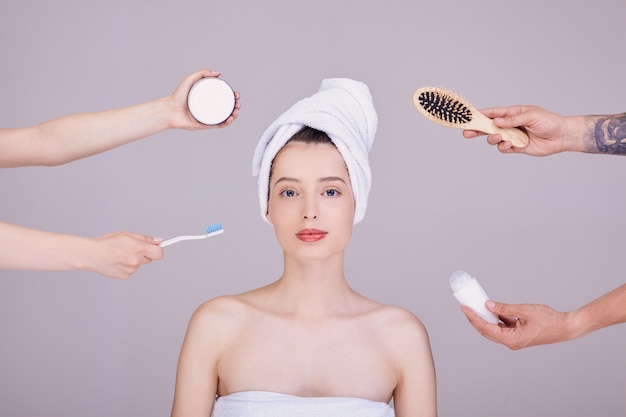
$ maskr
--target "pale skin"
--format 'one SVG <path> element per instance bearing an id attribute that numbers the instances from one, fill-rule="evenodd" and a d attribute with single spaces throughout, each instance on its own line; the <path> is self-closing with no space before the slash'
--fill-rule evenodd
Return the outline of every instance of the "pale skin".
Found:
<path id="1" fill-rule="evenodd" d="M 487 308 L 500 316 L 503 323 L 498 325 L 487 323 L 468 307 L 462 307 L 463 312 L 474 327 L 486 338 L 515 350 L 532 346 L 562 342 L 581 337 L 599 329 L 616 324 L 626 322 L 626 284 L 625 284 L 579 308 L 568 312 L 559 312 L 546 305 L 532 304 L 507 304 L 491 300 L 486 303 Z M 512 106 L 501 108 L 490 108 L 481 110 L 488 118 L 493 118 L 496 125 L 503 128 L 520 127 L 529 135 L 529 145 L 523 148 L 513 147 L 509 141 L 503 141 L 500 134 L 488 135 L 487 140 L 489 144 L 496 145 L 501 153 L 519 153 L 536 156 L 544 156 L 567 151 L 607 154 L 626 155 L 626 113 L 606 116 L 561 116 L 536 106 Z M 483 134 L 475 131 L 463 131 L 464 138 L 473 138 Z"/>
<path id="2" fill-rule="evenodd" d="M 503 323 L 497 325 L 488 323 L 466 306 L 461 309 L 472 325 L 485 337 L 495 342 L 500 343 L 514 350 L 532 346 L 561 342 L 579 338 L 599 329 L 613 325 L 626 322 L 626 283 L 608 293 L 575 310 L 566 312 L 559 312 L 546 305 L 528 304 L 520 304 L 514 305 L 491 301 L 486 302 L 486 307 L 500 317 Z"/>
<path id="3" fill-rule="evenodd" d="M 183 129 L 190 130 L 220 128 L 230 125 L 237 116 L 240 106 L 237 91 L 235 109 L 230 117 L 220 125 L 209 126 L 196 122 L 187 109 L 187 95 L 192 85 L 198 80 L 205 77 L 219 77 L 219 73 L 204 69 L 195 72 L 184 78 L 172 94 L 166 97 L 119 109 L 65 116 L 28 127 L 0 129 L 0 168 L 32 166 L 56 166 L 87 157 L 139 140 L 168 129 Z M 61 271 L 66 270 L 87 270 L 112 278 L 124 279 L 130 277 L 140 266 L 162 258 L 164 252 L 158 245 L 163 240 L 126 231 L 107 234 L 96 238 L 90 238 L 42 231 L 0 222 L 0 269 Z"/>
<path id="4" fill-rule="evenodd" d="M 191 318 L 180 355 L 172 417 L 210 416 L 215 396 L 250 390 L 275 392 L 299 396 L 354 397 L 385 402 L 393 398 L 397 417 L 437 415 L 435 373 L 427 332 L 419 319 L 404 309 L 383 305 L 368 299 L 350 288 L 344 274 L 344 250 L 351 237 L 354 214 L 354 200 L 345 163 L 333 145 L 289 142 L 275 158 L 271 177 L 267 218 L 273 225 L 284 255 L 284 272 L 278 280 L 266 286 L 239 295 L 218 297 L 201 305 Z M 304 229 L 316 229 L 325 237 L 314 241 L 303 241 L 297 234 Z"/>

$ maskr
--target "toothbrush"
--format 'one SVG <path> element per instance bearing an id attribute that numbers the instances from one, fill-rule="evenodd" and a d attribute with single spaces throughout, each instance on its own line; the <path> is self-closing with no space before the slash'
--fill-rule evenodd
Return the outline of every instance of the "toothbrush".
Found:
<path id="1" fill-rule="evenodd" d="M 162 242 L 159 246 L 161 247 L 165 247 L 183 240 L 194 240 L 207 238 L 215 235 L 223 233 L 224 231 L 221 224 L 217 223 L 209 226 L 206 229 L 206 234 L 201 235 L 185 236 L 179 236 Z"/>

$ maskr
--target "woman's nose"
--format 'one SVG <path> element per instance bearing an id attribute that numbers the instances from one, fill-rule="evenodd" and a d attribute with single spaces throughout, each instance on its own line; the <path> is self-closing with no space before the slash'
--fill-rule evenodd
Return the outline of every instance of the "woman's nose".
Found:
<path id="1" fill-rule="evenodd" d="M 302 214 L 304 219 L 309 220 L 316 219 L 318 215 L 318 210 L 317 205 L 314 199 L 308 198 L 305 203 L 305 205 L 303 208 L 303 214 Z"/>

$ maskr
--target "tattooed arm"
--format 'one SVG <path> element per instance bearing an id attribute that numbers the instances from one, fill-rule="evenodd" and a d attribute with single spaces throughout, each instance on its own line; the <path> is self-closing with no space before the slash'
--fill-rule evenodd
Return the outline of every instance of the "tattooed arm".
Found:
<path id="1" fill-rule="evenodd" d="M 626 155 L 626 112 L 618 115 L 597 117 L 589 116 L 590 124 L 594 126 L 593 135 L 589 134 L 585 135 L 585 139 L 589 140 L 591 149 L 587 152 L 598 153 L 609 153 L 613 154 Z"/>
<path id="2" fill-rule="evenodd" d="M 487 117 L 492 118 L 497 125 L 504 128 L 519 127 L 526 131 L 530 139 L 528 146 L 521 148 L 513 147 L 511 143 L 503 140 L 499 134 L 488 135 L 487 142 L 493 145 L 497 145 L 499 151 L 503 153 L 522 153 L 535 156 L 544 156 L 566 151 L 626 155 L 626 113 L 607 116 L 562 116 L 535 106 L 513 106 L 504 108 L 492 108 L 481 110 Z M 480 136 L 481 132 L 471 131 L 464 131 L 464 137 L 469 138 Z"/>

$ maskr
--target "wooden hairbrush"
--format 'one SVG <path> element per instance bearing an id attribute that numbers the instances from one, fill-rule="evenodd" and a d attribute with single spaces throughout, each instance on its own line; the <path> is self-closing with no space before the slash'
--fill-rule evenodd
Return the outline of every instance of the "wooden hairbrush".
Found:
<path id="1" fill-rule="evenodd" d="M 413 95 L 413 104 L 417 111 L 428 119 L 443 126 L 465 130 L 473 130 L 482 132 L 488 134 L 501 134 L 503 140 L 509 141 L 516 147 L 524 147 L 528 145 L 529 139 L 525 132 L 517 128 L 500 128 L 490 119 L 484 115 L 471 105 L 468 101 L 456 94 L 443 88 L 433 87 L 423 87 L 415 91 Z"/>

